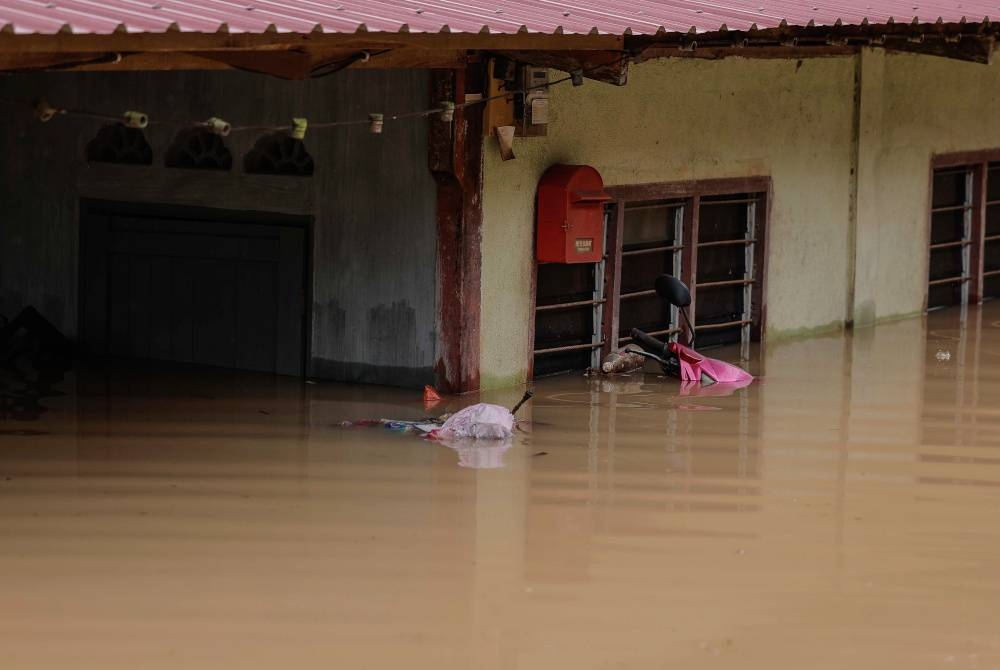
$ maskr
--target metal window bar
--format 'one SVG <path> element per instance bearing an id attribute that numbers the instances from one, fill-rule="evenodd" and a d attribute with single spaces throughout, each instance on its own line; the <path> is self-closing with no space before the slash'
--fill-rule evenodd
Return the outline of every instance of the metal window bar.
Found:
<path id="1" fill-rule="evenodd" d="M 744 287 L 744 305 L 743 318 L 744 322 L 741 332 L 741 357 L 745 359 L 749 357 L 749 345 L 751 336 L 752 314 L 752 296 L 753 282 L 757 279 L 753 276 L 756 239 L 757 204 L 756 200 L 747 205 L 747 218 L 744 275 L 745 282 Z"/>
<path id="2" fill-rule="evenodd" d="M 966 284 L 963 288 L 964 293 L 967 289 L 967 284 L 972 277 L 968 275 L 960 275 L 962 276 L 949 277 L 928 281 L 929 286 L 943 285 L 948 284 L 962 282 Z"/>
<path id="3" fill-rule="evenodd" d="M 958 241 L 947 242 L 935 244 L 930 245 L 930 249 L 933 250 L 951 248 L 970 245 L 972 244 L 972 240 L 956 240 Z"/>
<path id="4" fill-rule="evenodd" d="M 672 251 L 678 251 L 682 249 L 682 246 L 674 245 L 669 245 L 667 246 L 660 246 L 642 249 L 637 249 L 625 251 L 622 251 L 622 256 L 625 257 Z"/>
<path id="5" fill-rule="evenodd" d="M 701 324 L 695 326 L 695 330 L 715 330 L 728 328 L 736 326 L 740 326 L 744 329 L 749 328 L 749 325 L 753 322 L 749 319 L 738 319 L 733 321 L 711 324 Z"/>
<path id="6" fill-rule="evenodd" d="M 930 213 L 951 212 L 962 211 L 963 217 L 962 239 L 957 241 L 929 245 L 930 250 L 961 247 L 961 275 L 928 281 L 928 287 L 961 283 L 960 305 L 967 305 L 969 297 L 971 274 L 971 255 L 974 206 L 973 198 L 974 190 L 974 172 L 972 167 L 964 166 L 960 168 L 935 171 L 935 176 L 955 174 L 964 174 L 964 199 L 962 204 L 932 208 Z M 932 259 L 929 253 L 928 265 Z"/>
<path id="7" fill-rule="evenodd" d="M 682 263 L 684 244 L 694 244 L 695 240 L 687 241 L 684 238 L 684 224 L 685 208 L 689 206 L 686 201 L 676 209 L 674 223 L 674 238 L 678 247 L 674 250 L 673 263 L 673 276 L 680 278 L 682 275 Z M 682 330 L 680 326 L 680 313 L 678 308 L 671 304 L 669 309 L 670 319 L 669 324 L 673 332 L 669 335 L 668 340 L 675 341 Z"/>
<path id="8" fill-rule="evenodd" d="M 587 349 L 598 350 L 604 343 L 603 341 L 595 343 L 588 343 L 547 348 L 534 350 L 533 354 L 538 355 L 574 351 L 578 351 Z M 599 350 L 597 355 L 599 356 Z"/>
<path id="9" fill-rule="evenodd" d="M 624 300 L 655 295 L 656 293 L 655 289 L 649 289 L 651 290 L 634 291 L 636 292 L 624 293 L 620 294 L 620 300 Z"/>
<path id="10" fill-rule="evenodd" d="M 586 300 L 564 303 L 549 304 L 536 306 L 536 312 L 549 311 L 555 311 L 569 309 L 586 306 L 595 305 L 599 303 L 602 304 L 606 301 L 603 298 L 597 299 Z"/>
<path id="11" fill-rule="evenodd" d="M 592 323 L 592 343 L 595 348 L 591 351 L 591 368 L 599 370 L 601 363 L 601 348 L 604 343 L 603 336 L 603 312 L 605 300 L 605 268 L 609 251 L 607 247 L 599 262 L 594 265 L 594 281 Z M 612 208 L 605 208 L 604 213 L 601 239 L 606 240 Z"/>
<path id="12" fill-rule="evenodd" d="M 974 207 L 968 200 L 965 204 L 948 206 L 944 206 L 940 207 L 932 208 L 932 213 L 942 213 L 965 210 L 970 210 Z"/>
<path id="13" fill-rule="evenodd" d="M 751 285 L 756 281 L 753 279 L 743 278 L 745 279 L 723 280 L 696 284 L 696 288 L 700 289 L 709 288 L 714 288 L 741 285 Z M 745 271 L 745 276 L 750 273 Z"/>
<path id="14" fill-rule="evenodd" d="M 625 257 L 656 253 L 672 253 L 672 274 L 680 277 L 682 252 L 685 245 L 683 237 L 683 227 L 684 209 L 686 205 L 683 201 L 669 201 L 637 206 L 626 207 L 628 211 L 651 209 L 673 208 L 674 243 L 645 249 L 623 250 L 621 256 Z M 681 329 L 672 325 L 678 323 L 679 315 L 677 308 L 671 305 L 669 312 L 669 328 L 648 333 L 653 336 L 668 335 L 674 340 Z M 625 301 L 633 299 L 657 295 L 654 289 L 619 294 L 619 306 Z M 633 341 L 631 337 L 622 337 L 617 333 L 610 334 L 615 344 L 615 348 L 619 348 L 625 344 Z"/>
<path id="15" fill-rule="evenodd" d="M 699 249 L 704 248 L 723 246 L 745 245 L 752 244 L 757 240 L 750 238 L 743 238 L 739 239 L 727 240 L 708 242 L 700 242 L 696 245 Z"/>
<path id="16" fill-rule="evenodd" d="M 974 172 L 971 168 L 967 168 L 965 176 L 965 203 L 968 207 L 964 211 L 963 219 L 964 221 L 964 232 L 963 239 L 971 242 L 972 238 L 973 218 L 973 196 L 974 190 L 973 186 Z M 971 245 L 962 246 L 962 274 L 968 277 L 971 273 Z M 964 306 L 968 303 L 970 288 L 970 283 L 967 278 L 962 284 L 962 290 L 961 302 Z"/>

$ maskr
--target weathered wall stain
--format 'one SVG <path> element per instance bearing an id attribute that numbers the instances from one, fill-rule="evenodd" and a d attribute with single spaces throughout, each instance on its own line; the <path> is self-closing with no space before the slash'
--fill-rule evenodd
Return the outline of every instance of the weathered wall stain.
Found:
<path id="1" fill-rule="evenodd" d="M 398 386 L 417 386 L 434 382 L 432 369 L 413 366 L 411 361 L 428 359 L 428 352 L 423 348 L 429 333 L 423 335 L 418 329 L 419 316 L 416 309 L 405 301 L 395 301 L 388 304 L 380 304 L 368 309 L 364 314 L 364 323 L 358 323 L 360 315 L 346 312 L 336 304 L 323 306 L 322 310 L 326 317 L 327 328 L 334 332 L 337 328 L 346 328 L 347 333 L 363 332 L 369 335 L 358 344 L 363 345 L 363 363 L 332 359 L 314 358 L 311 364 L 317 376 L 350 381 Z"/>
<path id="2" fill-rule="evenodd" d="M 314 304 L 313 322 L 314 328 L 323 333 L 327 337 L 337 340 L 343 339 L 347 334 L 346 328 L 347 314 L 336 299 L 330 299 L 322 303 Z"/>
<path id="3" fill-rule="evenodd" d="M 349 382 L 409 388 L 419 388 L 425 385 L 434 383 L 434 373 L 432 369 L 417 367 L 391 366 L 313 358 L 310 364 L 314 377 Z"/>
<path id="4" fill-rule="evenodd" d="M 368 310 L 367 317 L 368 332 L 372 334 L 370 344 L 373 348 L 373 354 L 378 362 L 390 365 L 397 365 L 414 357 L 419 358 L 420 354 L 416 328 L 416 312 L 408 303 L 401 301 L 386 305 L 380 305 Z"/>

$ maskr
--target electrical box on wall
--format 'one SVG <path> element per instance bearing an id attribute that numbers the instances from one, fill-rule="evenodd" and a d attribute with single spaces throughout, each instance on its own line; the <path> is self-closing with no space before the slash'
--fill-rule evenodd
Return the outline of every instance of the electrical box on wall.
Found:
<path id="1" fill-rule="evenodd" d="M 577 263 L 597 263 L 603 256 L 604 236 L 604 204 L 612 199 L 604 190 L 602 177 L 593 167 L 582 165 L 555 165 L 548 169 L 539 182 L 537 196 L 536 255 L 538 262 Z"/>
<path id="2" fill-rule="evenodd" d="M 511 126 L 518 137 L 534 137 L 546 135 L 549 121 L 549 77 L 547 68 L 520 65 L 514 61 L 499 56 L 488 60 L 485 65 L 485 90 L 484 136 L 494 135 L 498 127 Z"/>
<path id="3" fill-rule="evenodd" d="M 523 68 L 521 75 L 525 90 L 518 116 L 520 124 L 519 133 L 523 136 L 541 136 L 546 135 L 549 121 L 548 69 L 528 66 Z"/>

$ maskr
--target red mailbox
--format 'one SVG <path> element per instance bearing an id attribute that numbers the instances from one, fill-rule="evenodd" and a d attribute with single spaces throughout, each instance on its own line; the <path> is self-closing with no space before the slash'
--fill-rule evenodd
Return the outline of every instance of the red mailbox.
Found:
<path id="1" fill-rule="evenodd" d="M 537 193 L 537 235 L 536 250 L 537 260 L 541 262 L 574 263 L 593 263 L 599 261 L 603 254 L 604 238 L 604 203 L 610 201 L 611 197 L 605 193 L 601 176 L 593 167 L 582 165 L 555 165 L 548 169 L 539 182 Z"/>

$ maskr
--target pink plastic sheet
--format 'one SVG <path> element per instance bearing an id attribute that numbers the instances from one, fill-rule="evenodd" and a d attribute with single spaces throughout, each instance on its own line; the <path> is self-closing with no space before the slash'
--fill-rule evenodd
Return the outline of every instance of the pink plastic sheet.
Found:
<path id="1" fill-rule="evenodd" d="M 714 381 L 720 383 L 748 383 L 753 380 L 753 376 L 738 367 L 722 361 L 704 356 L 691 348 L 673 341 L 669 346 L 670 350 L 677 355 L 680 362 L 682 382 L 700 382 L 703 373 Z"/>

